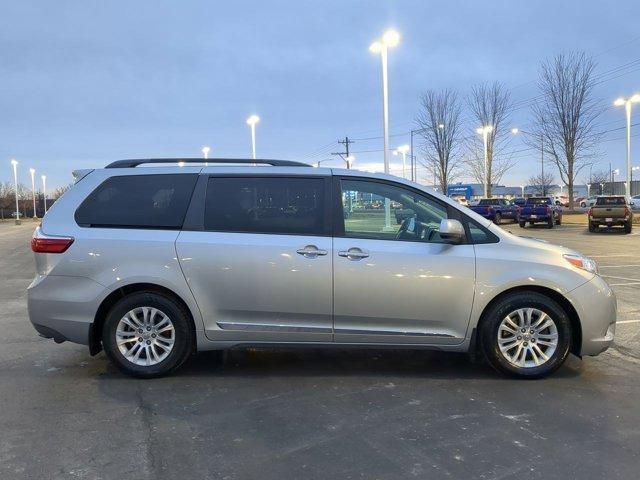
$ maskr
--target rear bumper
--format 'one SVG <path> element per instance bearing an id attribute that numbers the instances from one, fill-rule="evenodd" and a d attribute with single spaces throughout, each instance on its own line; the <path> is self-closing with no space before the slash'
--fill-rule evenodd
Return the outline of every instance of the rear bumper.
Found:
<path id="1" fill-rule="evenodd" d="M 76 343 L 88 345 L 90 337 L 90 329 L 93 322 L 104 291 L 103 286 L 87 278 L 82 277 L 48 276 L 38 275 L 27 289 L 29 319 L 38 333 L 45 338 L 52 338 L 59 343 L 67 340 Z"/>
<path id="2" fill-rule="evenodd" d="M 604 218 L 590 218 L 589 221 L 594 225 L 620 226 L 626 225 L 631 219 L 619 218 L 614 218 L 610 221 L 608 221 Z"/>
<path id="3" fill-rule="evenodd" d="M 582 341 L 580 351 L 580 355 L 594 356 L 603 352 L 614 342 L 615 325 L 617 314 L 617 303 L 615 295 L 610 287 L 601 277 L 596 275 L 593 279 L 569 293 L 570 300 L 577 312 L 580 319 L 582 332 Z"/>
<path id="4" fill-rule="evenodd" d="M 543 222 L 547 222 L 551 217 L 551 215 L 543 214 L 545 215 L 535 215 L 535 217 L 533 217 L 530 213 L 529 215 L 521 214 L 520 215 L 520 220 L 523 221 Z"/>

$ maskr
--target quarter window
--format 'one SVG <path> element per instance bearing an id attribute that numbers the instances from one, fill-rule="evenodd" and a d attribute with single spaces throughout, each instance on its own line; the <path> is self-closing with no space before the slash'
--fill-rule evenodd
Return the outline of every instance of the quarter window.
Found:
<path id="1" fill-rule="evenodd" d="M 75 213 L 76 222 L 81 226 L 90 227 L 176 229 L 181 228 L 198 175 L 186 174 L 146 174 L 144 175 L 114 176 L 106 180 L 89 195 Z"/>
<path id="2" fill-rule="evenodd" d="M 325 231 L 324 178 L 314 178 L 242 177 L 238 178 L 224 177 L 214 177 L 209 180 L 207 190 L 204 225 L 206 230 L 215 231 L 312 235 L 323 235 Z"/>

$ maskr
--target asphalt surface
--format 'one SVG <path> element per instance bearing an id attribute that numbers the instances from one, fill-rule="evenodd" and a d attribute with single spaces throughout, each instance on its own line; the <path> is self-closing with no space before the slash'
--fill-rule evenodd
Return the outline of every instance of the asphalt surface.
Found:
<path id="1" fill-rule="evenodd" d="M 600 356 L 581 360 L 572 357 L 552 378 L 536 381 L 518 381 L 502 378 L 485 365 L 470 363 L 465 355 L 395 350 L 236 350 L 223 361 L 211 353 L 196 355 L 173 377 L 144 381 L 124 377 L 109 365 L 103 353 L 92 358 L 85 347 L 68 343 L 60 345 L 37 337 L 27 318 L 25 289 L 33 276 L 33 262 L 28 243 L 34 224 L 17 227 L 0 222 L 0 450 L 0 480 L 77 478 L 88 479 L 349 479 L 445 478 L 478 479 L 542 478 L 623 479 L 639 478 L 640 448 L 640 236 L 615 233 L 588 234 L 583 226 L 565 226 L 552 230 L 503 226 L 514 233 L 535 236 L 574 248 L 595 257 L 618 297 L 620 314 L 615 347 Z"/>

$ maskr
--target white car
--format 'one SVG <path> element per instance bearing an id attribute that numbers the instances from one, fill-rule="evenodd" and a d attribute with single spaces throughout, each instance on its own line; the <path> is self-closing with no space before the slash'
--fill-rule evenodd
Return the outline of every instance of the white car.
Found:
<path id="1" fill-rule="evenodd" d="M 583 208 L 590 207 L 594 205 L 595 204 L 598 197 L 599 196 L 591 196 L 581 201 L 580 206 Z"/>

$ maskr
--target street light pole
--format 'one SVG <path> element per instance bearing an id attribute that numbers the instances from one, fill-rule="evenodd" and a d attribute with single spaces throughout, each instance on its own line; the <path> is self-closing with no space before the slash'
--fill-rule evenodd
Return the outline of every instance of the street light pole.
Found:
<path id="1" fill-rule="evenodd" d="M 488 169 L 488 135 L 494 128 L 490 125 L 486 125 L 475 130 L 478 134 L 482 134 L 483 138 L 484 150 L 484 196 L 488 198 L 488 186 L 490 181 Z"/>
<path id="2" fill-rule="evenodd" d="M 402 166 L 403 164 L 402 174 L 403 178 L 406 178 L 406 155 L 408 151 L 409 153 L 410 147 L 409 145 L 401 145 L 394 150 L 393 154 L 396 156 L 399 154 L 403 155 L 402 156 Z"/>
<path id="3" fill-rule="evenodd" d="M 627 167 L 626 186 L 625 184 L 626 195 L 631 196 L 631 178 L 632 174 L 631 159 L 631 117 L 632 103 L 640 102 L 640 94 L 635 94 L 628 99 L 624 98 L 618 98 L 614 103 L 615 106 L 625 106 L 626 120 L 626 136 L 627 148 L 626 155 Z"/>
<path id="4" fill-rule="evenodd" d="M 393 30 L 389 30 L 384 33 L 381 39 L 371 44 L 369 49 L 373 53 L 380 54 L 381 58 L 382 76 L 383 124 L 383 148 L 384 172 L 389 175 L 389 169 L 388 146 L 389 142 L 388 123 L 388 68 L 387 64 L 388 56 L 388 48 L 397 46 L 400 38 L 398 32 Z M 385 230 L 391 230 L 390 201 L 387 197 L 385 200 Z"/>
<path id="5" fill-rule="evenodd" d="M 47 207 L 46 188 L 46 176 L 44 175 L 41 176 L 42 182 L 43 195 L 44 205 L 44 212 L 43 217 L 45 213 L 46 215 Z"/>
<path id="6" fill-rule="evenodd" d="M 36 211 L 36 203 L 35 182 L 35 169 L 31 168 L 30 167 L 30 171 L 32 186 L 33 206 L 33 218 L 35 219 L 37 218 Z"/>
<path id="7" fill-rule="evenodd" d="M 256 135 L 255 131 L 256 129 L 256 125 L 261 119 L 256 115 L 252 115 L 247 119 L 246 123 L 250 126 L 251 132 L 252 155 L 252 159 L 255 160 L 256 158 Z"/>
<path id="8" fill-rule="evenodd" d="M 12 158 L 11 163 L 13 167 L 14 178 L 15 190 L 15 208 L 16 206 L 15 215 L 16 215 L 15 220 L 15 225 L 20 225 L 20 214 L 19 209 L 18 192 L 17 169 L 18 162 Z"/>

